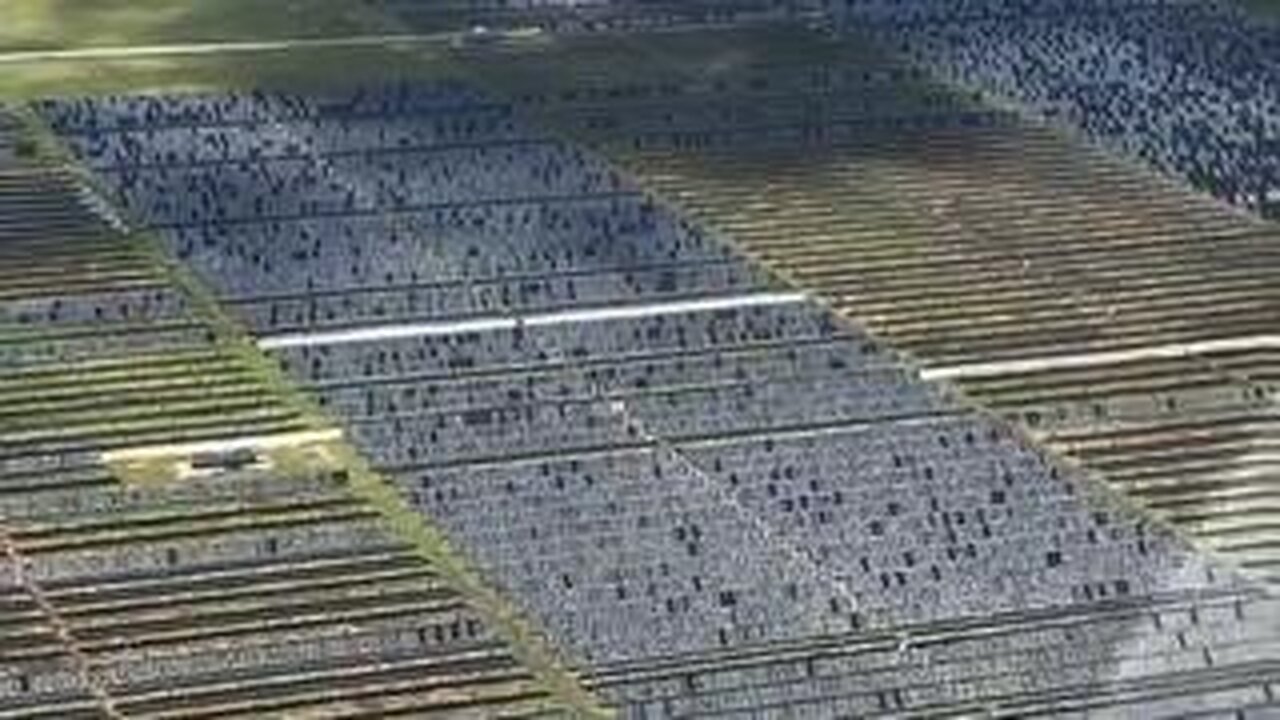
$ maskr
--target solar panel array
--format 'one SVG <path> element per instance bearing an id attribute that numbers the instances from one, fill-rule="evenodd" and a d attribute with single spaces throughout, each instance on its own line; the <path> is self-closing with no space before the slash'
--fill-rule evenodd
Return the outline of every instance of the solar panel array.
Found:
<path id="1" fill-rule="evenodd" d="M 325 460 L 286 467 L 265 460 L 238 468 L 169 477 L 167 469 L 200 456 L 194 448 L 245 438 L 282 441 L 321 429 L 300 405 L 268 384 L 261 369 L 143 241 L 115 233 L 96 215 L 92 192 L 68 169 L 14 157 L 0 165 L 0 718 L 262 717 L 289 714 L 347 718 L 444 713 L 461 717 L 564 717 L 570 709 L 521 658 L 489 615 L 407 540 L 389 531 L 381 511 L 348 488 L 346 466 Z M 141 452 L 148 470 L 135 472 L 116 458 Z M 7 116 L 1 135 L 17 144 L 22 123 Z"/>
<path id="2" fill-rule="evenodd" d="M 1109 0 L 1101 2 L 858 2 L 839 9 L 845 20 L 940 76 L 1017 101 L 1029 112 L 1076 129 L 1093 140 L 1184 180 L 1205 192 L 1258 213 L 1273 215 L 1280 206 L 1280 73 L 1275 62 L 1280 45 L 1276 26 L 1252 18 L 1240 4 L 1194 0 Z"/>
<path id="3" fill-rule="evenodd" d="M 595 687 L 635 717 L 815 716 L 887 713 L 1080 712 L 1103 705 L 1131 713 L 1275 711 L 1276 605 L 1261 585 L 1208 557 L 1039 447 L 1013 425 L 958 401 L 861 328 L 744 258 L 718 236 L 650 196 L 596 153 L 533 129 L 516 118 L 514 106 L 453 84 L 374 88 L 322 99 L 261 94 L 52 101 L 40 108 L 121 201 L 259 334 L 262 345 L 340 421 L 366 456 L 568 655 Z M 940 105 L 924 122 L 963 127 L 1011 122 L 965 101 Z M 758 130 L 790 142 L 795 124 L 771 122 L 730 131 L 751 139 Z M 641 122 L 665 103 L 644 99 L 623 116 Z M 672 144 L 704 146 L 704 134 L 663 131 Z M 702 98 L 670 109 L 699 113 Z M 654 146 L 625 135 L 627 148 Z"/>
<path id="4" fill-rule="evenodd" d="M 930 377 L 953 379 L 975 398 L 999 410 L 1265 578 L 1276 573 L 1274 462 L 1263 448 L 1274 442 L 1276 297 L 1270 277 L 1276 230 L 1048 128 L 994 110 L 973 119 L 972 98 L 943 91 L 885 59 L 869 62 L 831 43 L 822 60 L 777 59 L 765 52 L 736 76 L 720 77 L 715 85 L 690 83 L 658 102 L 644 95 L 605 102 L 585 100 L 579 84 L 549 82 L 540 112 L 569 131 L 592 138 L 654 190 L 798 284 L 821 292 L 836 310 L 859 319 L 889 343 L 910 353 Z M 757 117 L 762 106 L 773 116 L 766 124 Z"/>

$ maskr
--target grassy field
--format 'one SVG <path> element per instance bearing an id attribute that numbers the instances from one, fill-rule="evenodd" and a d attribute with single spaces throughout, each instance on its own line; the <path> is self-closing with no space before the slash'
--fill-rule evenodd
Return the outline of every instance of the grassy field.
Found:
<path id="1" fill-rule="evenodd" d="M 446 51 L 419 47 L 369 48 L 314 48 L 277 51 L 102 61 L 66 60 L 14 64 L 0 67 L 0 100 L 20 101 L 39 97 L 136 92 L 182 92 L 223 89 L 275 88 L 299 91 L 320 91 L 372 81 L 393 82 L 402 78 L 423 78 L 450 74 L 454 68 Z"/>
<path id="2" fill-rule="evenodd" d="M 0 101 L 56 95 L 274 87 L 318 90 L 376 79 L 427 78 L 456 74 L 460 63 L 493 86 L 508 90 L 548 86 L 547 72 L 556 72 L 555 84 L 624 82 L 638 74 L 652 80 L 713 80 L 757 61 L 764 50 L 772 61 L 805 60 L 836 51 L 808 35 L 783 32 L 765 38 L 756 33 L 684 33 L 638 39 L 617 36 L 530 42 L 528 47 L 477 58 L 456 56 L 440 44 L 393 48 L 311 49 L 121 60 L 43 61 L 0 65 Z M 9 0 L 0 27 L 0 52 L 206 42 L 348 37 L 353 35 L 414 32 L 422 30 L 354 0 L 218 0 Z M 1280 19 L 1280 0 L 1239 0 L 1253 12 Z M 578 63 L 566 70 L 558 58 L 561 42 L 571 43 Z M 844 42 L 838 53 L 855 55 L 859 49 Z"/>
<path id="3" fill-rule="evenodd" d="M 281 0 L 275 3 L 258 0 L 86 0 L 10 0 L 6 3 L 4 22 L 0 24 L 0 51 L 194 42 L 342 36 L 378 30 L 380 15 L 351 0 Z"/>
<path id="4" fill-rule="evenodd" d="M 817 49 L 813 36 L 789 31 L 682 33 L 635 38 L 617 36 L 564 39 L 536 38 L 499 52 L 457 53 L 442 43 L 414 43 L 397 47 L 317 48 L 103 60 L 45 60 L 0 64 L 0 100 L 22 101 L 33 97 L 124 92 L 191 91 L 256 87 L 319 90 L 371 81 L 469 75 L 501 90 L 548 89 L 548 72 L 555 72 L 554 85 L 624 83 L 640 75 L 648 80 L 709 82 L 758 61 L 765 50 L 773 61 L 811 58 L 815 52 L 831 53 L 832 48 Z M 20 11 L 0 28 L 0 52 L 234 40 L 241 41 L 409 33 L 417 30 L 390 16 L 348 0 L 295 0 L 264 4 L 255 0 L 229 0 L 217 3 L 174 0 L 20 0 Z M 562 58 L 569 51 L 578 62 L 566 72 Z M 858 51 L 845 43 L 841 53 Z"/>
<path id="5" fill-rule="evenodd" d="M 11 0 L 0 25 L 0 52 L 212 42 L 348 37 L 357 35 L 405 32 L 405 28 L 393 19 L 351 0 L 282 0 L 276 3 L 250 0 Z M 18 101 L 40 96 L 134 92 L 286 87 L 301 90 L 320 90 L 376 78 L 421 77 L 442 73 L 440 48 L 417 46 L 377 48 L 320 48 L 104 60 L 44 60 L 0 65 L 0 100 Z"/>
<path id="6" fill-rule="evenodd" d="M 1257 15 L 1275 20 L 1280 20 L 1280 0 L 1240 0 L 1241 4 L 1248 10 Z"/>
<path id="7" fill-rule="evenodd" d="M 765 63 L 773 67 L 862 59 L 871 60 L 879 54 L 851 40 L 835 42 L 797 28 L 771 28 L 767 29 L 711 30 L 639 36 L 590 36 L 529 43 L 500 52 L 465 58 L 467 68 L 493 85 L 512 92 L 555 92 L 575 86 L 671 82 L 712 84 L 721 79 L 731 79 Z"/>

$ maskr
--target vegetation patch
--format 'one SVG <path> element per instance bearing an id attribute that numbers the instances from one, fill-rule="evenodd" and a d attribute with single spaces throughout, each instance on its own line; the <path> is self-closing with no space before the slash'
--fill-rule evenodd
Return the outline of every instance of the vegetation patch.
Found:
<path id="1" fill-rule="evenodd" d="M 23 0 L 7 4 L 4 23 L 0 27 L 0 52 L 97 47 L 328 37 L 337 37 L 371 31 L 379 14 L 368 11 L 363 4 L 346 0 L 287 0 L 265 3 L 255 0 L 219 0 L 213 3 L 200 0 Z"/>

